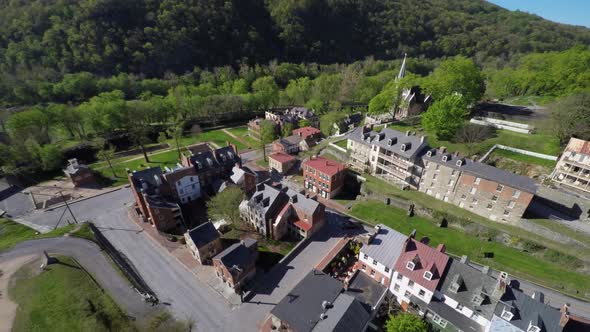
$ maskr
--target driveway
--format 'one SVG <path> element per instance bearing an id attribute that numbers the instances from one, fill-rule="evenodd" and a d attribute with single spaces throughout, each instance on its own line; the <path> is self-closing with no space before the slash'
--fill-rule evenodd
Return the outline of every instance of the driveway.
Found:
<path id="1" fill-rule="evenodd" d="M 103 254 L 97 245 L 89 241 L 83 239 L 66 237 L 26 241 L 18 244 L 13 248 L 7 251 L 0 253 L 0 266 L 9 265 L 16 260 L 24 257 L 39 256 L 45 251 L 51 254 L 56 254 L 68 256 L 75 258 L 97 281 L 102 287 L 106 289 L 118 305 L 130 315 L 137 318 L 141 318 L 151 312 L 152 308 L 141 299 L 139 295 L 114 267 Z"/>

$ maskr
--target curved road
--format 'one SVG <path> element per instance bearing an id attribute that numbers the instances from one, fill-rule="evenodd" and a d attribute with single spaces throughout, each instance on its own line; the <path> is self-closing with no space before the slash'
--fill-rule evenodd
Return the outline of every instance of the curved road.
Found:
<path id="1" fill-rule="evenodd" d="M 42 255 L 44 250 L 51 254 L 55 254 L 74 257 L 110 295 L 113 299 L 127 314 L 136 318 L 141 318 L 148 314 L 151 310 L 151 306 L 142 300 L 140 296 L 130 285 L 126 279 L 119 273 L 97 245 L 90 241 L 78 238 L 68 237 L 59 237 L 26 241 L 18 244 L 13 248 L 6 251 L 0 252 L 0 267 L 4 263 L 18 257 L 33 255 Z"/>

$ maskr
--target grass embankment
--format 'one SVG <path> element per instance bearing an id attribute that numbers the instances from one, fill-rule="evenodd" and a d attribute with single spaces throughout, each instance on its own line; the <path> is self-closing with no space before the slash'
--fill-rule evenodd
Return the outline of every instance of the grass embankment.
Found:
<path id="1" fill-rule="evenodd" d="M 475 261 L 526 279 L 581 297 L 590 298 L 590 294 L 585 294 L 590 291 L 590 278 L 586 275 L 574 272 L 563 266 L 545 259 L 538 258 L 528 253 L 491 241 L 483 241 L 478 238 L 467 235 L 459 230 L 451 228 L 441 228 L 431 221 L 420 217 L 408 217 L 405 211 L 389 206 L 377 201 L 369 201 L 355 204 L 351 212 L 353 216 L 373 224 L 382 223 L 407 235 L 415 228 L 418 232 L 418 238 L 428 236 L 433 247 L 442 242 L 446 245 L 448 252 L 457 255 L 467 255 Z M 493 252 L 493 258 L 482 258 L 483 252 Z"/>
<path id="2" fill-rule="evenodd" d="M 107 293 L 102 290 L 78 264 L 75 260 L 67 257 L 58 257 L 60 263 L 49 266 L 47 270 L 39 274 L 37 264 L 25 266 L 14 274 L 8 296 L 19 305 L 14 322 L 13 331 L 132 331 L 136 330 L 133 324 L 114 302 Z"/>
<path id="3" fill-rule="evenodd" d="M 234 135 L 238 137 L 242 140 L 248 144 L 247 148 L 253 149 L 257 149 L 260 148 L 260 144 L 261 144 L 259 139 L 250 135 L 247 127 L 243 126 L 244 127 L 237 127 L 229 129 L 227 130 L 230 132 Z"/>
<path id="4" fill-rule="evenodd" d="M 342 148 L 347 149 L 347 146 L 348 140 L 346 139 L 342 140 L 341 140 L 334 143 L 336 145 Z"/>
<path id="5" fill-rule="evenodd" d="M 549 169 L 553 169 L 556 165 L 556 161 L 544 159 L 532 156 L 522 154 L 507 150 L 500 149 L 496 148 L 492 153 L 491 156 L 495 156 L 494 155 L 524 163 L 529 164 L 542 166 Z"/>
<path id="6" fill-rule="evenodd" d="M 0 218 L 0 251 L 11 248 L 18 243 L 29 240 L 62 236 L 67 233 L 73 230 L 76 225 L 69 225 L 44 234 L 35 234 L 38 232 L 33 229 L 8 219 Z"/>

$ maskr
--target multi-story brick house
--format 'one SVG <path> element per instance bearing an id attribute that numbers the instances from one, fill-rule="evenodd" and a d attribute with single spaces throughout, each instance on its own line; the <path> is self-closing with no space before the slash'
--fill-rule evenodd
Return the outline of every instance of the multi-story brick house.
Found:
<path id="1" fill-rule="evenodd" d="M 308 126 L 300 128 L 296 129 L 295 128 L 292 132 L 293 135 L 298 136 L 305 140 L 310 139 L 314 140 L 315 141 L 319 140 L 321 137 L 321 131 L 318 129 L 314 127 Z"/>
<path id="2" fill-rule="evenodd" d="M 211 264 L 213 257 L 223 250 L 223 246 L 221 242 L 220 234 L 211 222 L 206 222 L 188 231 L 184 235 L 187 246 L 193 255 L 194 258 L 202 264 Z"/>
<path id="3" fill-rule="evenodd" d="M 354 268 L 361 271 L 386 287 L 389 287 L 393 274 L 395 264 L 400 255 L 408 237 L 384 225 L 377 225 L 374 232 L 370 237 L 367 244 L 362 246 L 359 253 L 359 259 Z"/>
<path id="4" fill-rule="evenodd" d="M 367 171 L 376 176 L 397 185 L 417 189 L 422 171 L 422 161 L 420 157 L 421 152 L 427 148 L 426 137 L 413 135 L 408 130 L 405 134 L 389 128 L 385 128 L 378 132 L 370 131 L 369 127 L 362 127 L 355 130 L 349 135 L 347 147 L 350 152 L 349 165 L 353 168 L 363 171 Z"/>
<path id="5" fill-rule="evenodd" d="M 241 294 L 246 283 L 254 277 L 256 273 L 256 261 L 258 257 L 257 240 L 250 238 L 246 238 L 241 241 L 233 244 L 214 257 L 213 262 L 217 276 L 230 288 L 234 290 L 237 294 Z"/>
<path id="6" fill-rule="evenodd" d="M 230 174 L 232 174 L 232 170 L 236 165 L 241 166 L 241 159 L 235 146 L 230 144 L 227 146 L 217 149 L 213 149 L 206 144 L 202 144 L 192 149 L 188 149 L 187 153 L 183 154 L 181 158 L 181 164 L 185 167 L 193 167 L 195 170 L 202 188 L 209 186 L 219 179 L 228 179 Z"/>
<path id="7" fill-rule="evenodd" d="M 590 194 L 590 141 L 586 141 L 572 137 L 560 157 L 551 175 L 553 181 L 561 185 L 578 190 L 587 194 Z"/>
<path id="8" fill-rule="evenodd" d="M 272 154 L 268 156 L 269 170 L 271 171 L 275 170 L 277 172 L 281 174 L 285 174 L 293 167 L 297 160 L 294 156 L 286 154 L 287 153 L 278 152 Z"/>
<path id="9" fill-rule="evenodd" d="M 286 137 L 275 140 L 272 144 L 272 153 L 276 153 L 297 154 L 301 149 L 302 151 L 301 144 L 303 141 L 303 139 L 296 135 L 292 135 Z"/>
<path id="10" fill-rule="evenodd" d="M 312 157 L 306 161 L 302 165 L 305 190 L 309 193 L 316 194 L 325 199 L 331 199 L 340 193 L 344 185 L 346 169 L 345 165 L 335 161 L 320 156 L 316 157 Z"/>
<path id="11" fill-rule="evenodd" d="M 444 275 L 449 258 L 445 253 L 445 247 L 442 243 L 435 248 L 429 247 L 424 238 L 422 241 L 415 240 L 415 230 L 405 242 L 400 255 L 394 266 L 394 271 L 390 286 L 390 290 L 395 296 L 398 302 L 405 310 L 411 304 L 419 307 L 421 311 L 426 311 L 426 306 L 432 299 Z"/>
<path id="12" fill-rule="evenodd" d="M 424 163 L 424 169 L 421 179 L 419 190 L 444 201 L 451 203 L 492 220 L 516 221 L 521 218 L 531 201 L 536 191 L 536 185 L 532 179 L 514 174 L 494 167 L 452 154 L 448 153 L 443 149 L 429 149 L 423 157 Z"/>
<path id="13" fill-rule="evenodd" d="M 282 188 L 277 188 L 265 183 L 262 183 L 257 186 L 257 190 L 249 200 L 244 200 L 240 205 L 240 212 L 242 219 L 251 224 L 259 233 L 271 238 L 278 240 L 288 235 L 294 238 L 307 238 L 314 234 L 322 228 L 325 222 L 325 206 L 313 199 L 286 187 Z"/>

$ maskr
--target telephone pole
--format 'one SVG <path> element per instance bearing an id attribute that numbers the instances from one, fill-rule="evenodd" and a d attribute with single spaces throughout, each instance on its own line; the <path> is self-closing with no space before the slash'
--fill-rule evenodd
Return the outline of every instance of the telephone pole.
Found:
<path id="1" fill-rule="evenodd" d="M 61 190 L 60 189 L 59 193 L 67 209 L 70 213 L 76 224 L 78 223 L 76 218 L 69 206 L 69 205 L 63 194 Z"/>

